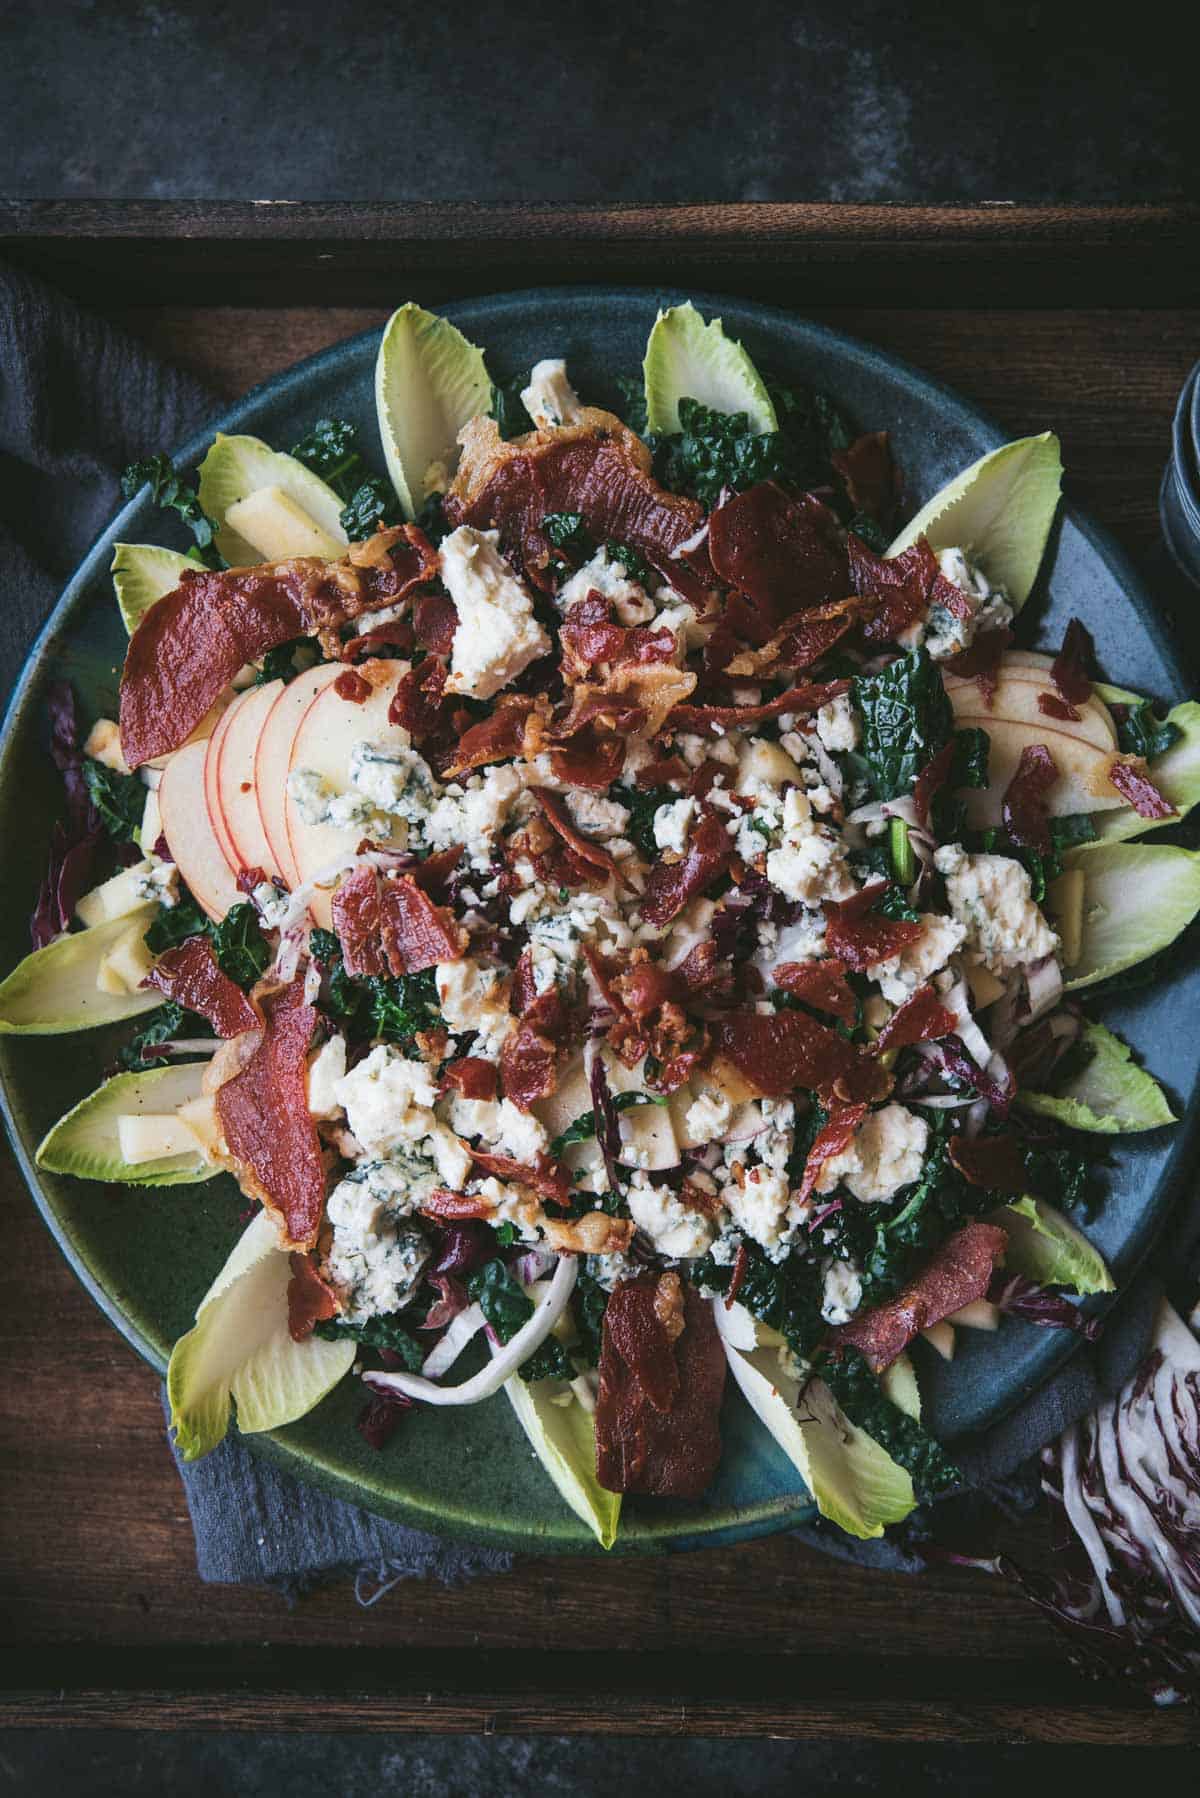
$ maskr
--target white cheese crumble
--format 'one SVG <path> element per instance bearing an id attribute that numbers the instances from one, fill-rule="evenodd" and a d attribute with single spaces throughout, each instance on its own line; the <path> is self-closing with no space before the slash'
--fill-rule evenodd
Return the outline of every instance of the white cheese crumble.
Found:
<path id="1" fill-rule="evenodd" d="M 694 798 L 687 797 L 658 806 L 654 814 L 653 829 L 655 843 L 660 849 L 673 851 L 682 855 L 685 851 L 689 833 L 697 811 L 697 803 Z"/>
<path id="2" fill-rule="evenodd" d="M 854 1263 L 831 1257 L 822 1263 L 822 1290 L 821 1315 L 826 1322 L 833 1326 L 848 1323 L 859 1307 L 862 1297 L 862 1283 L 860 1271 Z"/>
<path id="3" fill-rule="evenodd" d="M 507 1098 L 499 1101 L 479 1101 L 455 1095 L 451 1102 L 450 1119 L 453 1128 L 460 1136 L 479 1137 L 487 1147 L 531 1167 L 548 1148 L 549 1138 L 543 1125 L 531 1114 L 523 1112 Z"/>
<path id="4" fill-rule="evenodd" d="M 731 1099 L 724 1093 L 704 1093 L 690 1105 L 686 1114 L 685 1125 L 689 1140 L 694 1145 L 698 1146 L 721 1137 L 728 1129 L 733 1109 Z"/>
<path id="5" fill-rule="evenodd" d="M 967 854 L 960 845 L 944 845 L 935 853 L 935 866 L 945 879 L 948 901 L 953 915 L 965 927 L 967 954 L 996 974 L 1035 962 L 1059 949 L 1059 940 L 1034 901 L 1029 872 L 1014 858 L 992 854 Z"/>
<path id="6" fill-rule="evenodd" d="M 868 975 L 879 983 L 883 995 L 894 1005 L 899 1006 L 941 969 L 961 946 L 966 936 L 966 926 L 961 920 L 936 913 L 921 913 L 920 918 L 923 928 L 921 936 L 894 956 L 867 969 Z"/>
<path id="7" fill-rule="evenodd" d="M 933 660 L 946 659 L 967 647 L 981 631 L 1000 627 L 1011 622 L 1014 612 L 1003 587 L 993 587 L 980 569 L 969 561 L 961 548 L 953 547 L 941 550 L 937 558 L 941 574 L 965 595 L 972 604 L 966 617 L 958 617 L 936 602 L 929 607 L 928 613 L 899 634 L 897 640 L 904 649 L 912 650 L 923 642 Z"/>
<path id="8" fill-rule="evenodd" d="M 503 973 L 466 955 L 457 961 L 438 965 L 435 971 L 435 982 L 442 1016 L 449 1028 L 461 1032 L 474 1031 L 478 1033 L 473 1052 L 485 1059 L 496 1060 L 515 1022 L 509 1007 L 507 984 Z"/>
<path id="9" fill-rule="evenodd" d="M 731 1177 L 721 1189 L 722 1202 L 728 1207 L 733 1224 L 762 1247 L 772 1261 L 781 1261 L 786 1254 L 799 1213 L 789 1217 L 791 1197 L 786 1173 L 778 1168 L 759 1166 L 742 1170 L 742 1178 Z"/>
<path id="10" fill-rule="evenodd" d="M 413 748 L 360 740 L 352 747 L 349 764 L 349 783 L 379 811 L 402 818 L 415 825 L 421 825 L 435 802 L 437 788 L 432 772 L 422 756 Z"/>
<path id="11" fill-rule="evenodd" d="M 706 1253 L 714 1238 L 713 1226 L 705 1216 L 684 1206 L 676 1193 L 670 1187 L 653 1185 L 642 1170 L 637 1170 L 632 1175 L 628 1195 L 629 1212 L 635 1223 L 651 1239 L 658 1253 L 674 1259 L 693 1259 Z"/>
<path id="12" fill-rule="evenodd" d="M 529 384 L 521 393 L 521 401 L 536 427 L 540 430 L 576 423 L 582 419 L 583 407 L 567 376 L 565 360 L 546 358 L 536 363 L 531 370 Z"/>
<path id="13" fill-rule="evenodd" d="M 346 1075 L 346 1041 L 342 1035 L 336 1033 L 323 1044 L 309 1062 L 307 1072 L 307 1103 L 310 1114 L 315 1118 L 332 1119 L 341 1115 L 342 1104 L 337 1092 L 338 1084 Z"/>
<path id="14" fill-rule="evenodd" d="M 814 821 L 811 805 L 806 795 L 793 788 L 785 795 L 783 815 L 783 840 L 781 846 L 768 854 L 766 864 L 767 880 L 787 897 L 808 905 L 815 905 L 824 900 L 840 901 L 849 898 L 858 889 L 846 862 L 842 839 L 830 827 Z"/>
<path id="15" fill-rule="evenodd" d="M 854 750 L 858 746 L 860 731 L 858 715 L 847 694 L 841 694 L 819 708 L 816 717 L 816 731 L 823 746 L 830 752 L 842 752 Z"/>
<path id="16" fill-rule="evenodd" d="M 499 532 L 484 532 L 464 524 L 444 539 L 440 554 L 441 577 L 458 613 L 447 691 L 487 700 L 509 684 L 534 660 L 550 651 L 551 641 L 534 618 L 532 599 L 499 553 Z"/>
<path id="17" fill-rule="evenodd" d="M 927 1122 L 894 1101 L 867 1114 L 847 1149 L 826 1159 L 817 1178 L 816 1191 L 826 1195 L 842 1183 L 860 1202 L 873 1203 L 890 1198 L 894 1193 L 920 1177 L 928 1139 Z"/>

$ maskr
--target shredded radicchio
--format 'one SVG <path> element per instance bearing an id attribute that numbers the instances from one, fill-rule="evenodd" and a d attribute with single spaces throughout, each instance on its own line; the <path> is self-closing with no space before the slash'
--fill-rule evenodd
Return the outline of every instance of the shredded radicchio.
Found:
<path id="1" fill-rule="evenodd" d="M 1090 1341 L 1097 1340 L 1103 1327 L 1104 1318 L 1087 1316 L 1063 1294 L 1018 1275 L 998 1275 L 988 1295 L 990 1301 L 1003 1311 L 1037 1326 L 1075 1331 Z"/>
<path id="2" fill-rule="evenodd" d="M 754 870 L 746 870 L 740 884 L 726 895 L 724 903 L 714 916 L 711 927 L 719 959 L 732 965 L 752 957 L 758 948 L 757 925 L 768 922 L 780 928 L 797 922 L 804 912 L 804 906 L 787 898 L 771 885 L 763 875 Z"/>
<path id="3" fill-rule="evenodd" d="M 436 1253 L 428 1271 L 428 1277 L 437 1285 L 436 1276 L 443 1275 L 462 1277 L 480 1267 L 495 1254 L 495 1238 L 490 1228 L 474 1219 L 445 1223 L 438 1227 L 440 1232 Z"/>
<path id="4" fill-rule="evenodd" d="M 91 803 L 83 773 L 82 734 L 74 691 L 68 682 L 56 682 L 47 690 L 46 703 L 51 728 L 50 753 L 62 776 L 66 799 L 66 817 L 54 825 L 47 869 L 31 920 L 31 943 L 35 950 L 43 947 L 70 927 L 77 901 L 89 883 L 96 855 L 104 835 L 99 816 Z"/>
<path id="5" fill-rule="evenodd" d="M 387 1445 L 405 1414 L 413 1408 L 414 1401 L 401 1393 L 389 1391 L 374 1390 L 355 1423 L 360 1434 L 372 1449 L 381 1450 Z"/>
<path id="6" fill-rule="evenodd" d="M 596 1129 L 596 1137 L 602 1153 L 609 1182 L 615 1191 L 620 1186 L 617 1165 L 621 1145 L 619 1117 L 608 1082 L 598 1043 L 594 1039 L 588 1045 L 587 1054 L 590 1059 L 588 1077 Z"/>

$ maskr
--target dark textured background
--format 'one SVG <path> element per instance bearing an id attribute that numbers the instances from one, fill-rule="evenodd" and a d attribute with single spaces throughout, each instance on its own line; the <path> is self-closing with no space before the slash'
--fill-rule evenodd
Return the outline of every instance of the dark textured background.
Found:
<path id="1" fill-rule="evenodd" d="M 8 0 L 0 6 L 0 188 L 10 197 L 572 200 L 1136 201 L 1182 197 L 1191 178 L 1181 105 L 1162 31 L 1177 41 L 1184 14 L 1144 3 L 1136 12 L 1062 4 L 901 5 L 882 0 L 810 0 L 807 5 L 660 0 L 651 8 L 566 0 L 419 8 L 373 0 L 252 6 L 233 0 L 181 5 L 167 0 Z"/>

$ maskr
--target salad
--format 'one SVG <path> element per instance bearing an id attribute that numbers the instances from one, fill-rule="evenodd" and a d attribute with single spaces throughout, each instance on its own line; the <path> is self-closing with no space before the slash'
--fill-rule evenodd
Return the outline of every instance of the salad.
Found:
<path id="1" fill-rule="evenodd" d="M 193 480 L 159 456 L 126 472 L 191 529 L 191 550 L 118 544 L 112 581 L 130 641 L 111 717 L 81 721 L 68 687 L 50 692 L 51 747 L 67 791 L 26 959 L 0 985 L 0 1031 L 45 1035 L 129 1022 L 112 1075 L 49 1131 L 37 1154 L 46 1170 L 157 1190 L 232 1174 L 249 1202 L 242 1230 L 169 1363 L 171 1420 L 184 1456 L 206 1455 L 229 1430 L 269 1431 L 303 1416 L 352 1372 L 365 1383 L 364 1435 L 399 1456 L 411 1407 L 510 1402 L 551 1481 L 606 1548 L 617 1538 L 623 1495 L 699 1499 L 721 1457 L 720 1410 L 731 1382 L 775 1438 L 825 1518 L 868 1538 L 959 1480 L 951 1455 L 922 1425 L 916 1338 L 949 1360 L 960 1328 L 991 1332 L 998 1357 L 1012 1339 L 1004 1316 L 1093 1334 L 1112 1277 L 1084 1227 L 1103 1194 L 1103 1139 L 1173 1123 L 1168 1096 L 1088 1003 L 1172 944 L 1200 910 L 1200 855 L 1140 838 L 1181 820 L 1200 796 L 1200 706 L 1170 711 L 1100 678 L 1081 622 L 1050 647 L 1022 648 L 1017 630 L 1060 502 L 1060 447 L 1050 432 L 1004 445 L 962 472 L 899 530 L 901 481 L 883 428 L 860 432 L 826 396 L 784 386 L 690 304 L 659 313 L 620 414 L 591 405 L 555 358 L 505 387 L 452 323 L 408 304 L 392 315 L 380 343 L 375 394 L 387 479 L 370 469 L 345 421 L 323 417 L 287 453 L 249 436 L 217 436 Z"/>

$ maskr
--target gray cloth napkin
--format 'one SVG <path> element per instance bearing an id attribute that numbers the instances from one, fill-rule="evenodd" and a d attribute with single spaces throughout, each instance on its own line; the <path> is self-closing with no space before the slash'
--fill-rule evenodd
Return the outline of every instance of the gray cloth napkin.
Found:
<path id="1" fill-rule="evenodd" d="M 214 397 L 193 379 L 160 363 L 135 342 L 19 271 L 0 267 L 0 562 L 6 573 L 0 614 L 0 665 L 10 686 L 59 590 L 119 506 L 119 472 L 130 460 L 186 441 L 218 408 Z M 359 1599 L 369 1603 L 398 1579 L 433 1575 L 449 1583 L 511 1567 L 513 1557 L 490 1549 L 465 1549 L 374 1516 L 288 1479 L 232 1436 L 206 1460 L 179 1468 L 195 1532 L 200 1577 L 215 1582 L 274 1583 L 292 1590 L 339 1570 L 357 1569 Z M 1070 1423 L 1119 1390 L 1145 1353 L 1161 1281 L 1150 1270 L 1120 1299 L 1100 1344 L 1079 1351 L 1061 1372 L 985 1436 L 953 1445 L 970 1483 L 1008 1504 L 1028 1507 L 1036 1490 L 1027 1468 L 1029 1457 Z M 927 1519 L 920 1515 L 894 1539 L 860 1545 L 819 1522 L 794 1532 L 797 1539 L 858 1563 L 916 1570 Z M 1159 1257 L 1162 1266 L 1182 1268 L 1200 1236 L 1200 1204 L 1179 1220 L 1170 1254 Z"/>

